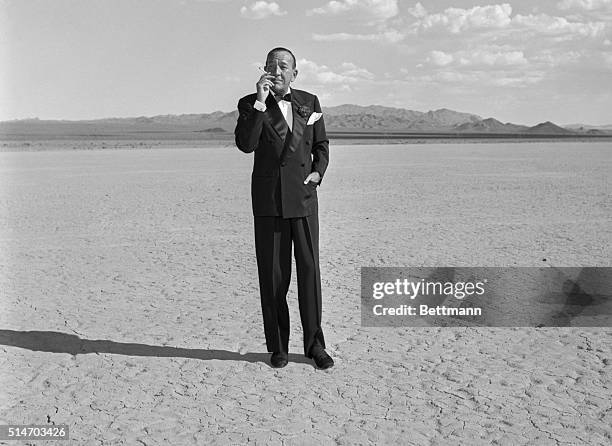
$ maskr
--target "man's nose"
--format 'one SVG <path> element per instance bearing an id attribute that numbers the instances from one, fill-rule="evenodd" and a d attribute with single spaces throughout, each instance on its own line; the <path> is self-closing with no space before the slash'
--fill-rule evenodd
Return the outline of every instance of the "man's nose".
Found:
<path id="1" fill-rule="evenodd" d="M 281 74 L 282 71 L 281 70 L 279 66 L 277 64 L 274 71 L 274 74 L 278 75 Z"/>

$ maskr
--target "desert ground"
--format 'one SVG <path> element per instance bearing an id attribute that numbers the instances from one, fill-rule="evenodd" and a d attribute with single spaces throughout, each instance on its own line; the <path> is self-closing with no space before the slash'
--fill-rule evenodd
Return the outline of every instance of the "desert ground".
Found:
<path id="1" fill-rule="evenodd" d="M 71 440 L 62 444 L 95 445 L 277 444 L 528 445 L 608 445 L 612 440 L 612 328 L 362 327 L 360 315 L 360 267 L 365 266 L 542 266 L 544 261 L 553 266 L 611 266 L 612 202 L 611 196 L 612 148 L 611 143 L 547 142 L 543 143 L 368 145 L 330 145 L 330 165 L 319 191 L 320 255 L 323 295 L 323 324 L 328 350 L 337 364 L 324 372 L 303 356 L 295 277 L 288 297 L 292 321 L 290 364 L 284 369 L 271 369 L 265 344 L 259 298 L 250 199 L 251 157 L 232 146 L 199 148 L 137 145 L 133 148 L 78 150 L 5 151 L 0 154 L 0 380 L 0 424 L 68 424 Z"/>

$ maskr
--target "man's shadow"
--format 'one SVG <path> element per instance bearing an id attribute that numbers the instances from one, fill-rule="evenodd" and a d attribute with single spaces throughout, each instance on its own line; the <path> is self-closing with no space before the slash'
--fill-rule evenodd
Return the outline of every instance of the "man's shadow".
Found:
<path id="1" fill-rule="evenodd" d="M 132 343 L 125 343 L 106 340 L 95 340 L 83 339 L 75 335 L 60 332 L 48 331 L 24 331 L 0 330 L 0 345 L 12 346 L 37 351 L 56 353 L 67 353 L 72 355 L 96 353 L 106 353 L 133 356 L 162 357 L 175 357 L 204 360 L 215 360 L 244 361 L 252 363 L 262 362 L 270 365 L 270 353 L 250 353 L 242 354 L 225 350 L 193 349 Z M 289 354 L 289 362 L 314 365 L 312 361 L 303 356 L 296 354 Z"/>

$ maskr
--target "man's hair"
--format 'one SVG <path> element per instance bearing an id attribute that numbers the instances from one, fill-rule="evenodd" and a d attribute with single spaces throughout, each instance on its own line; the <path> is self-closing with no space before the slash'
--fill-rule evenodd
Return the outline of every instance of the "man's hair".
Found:
<path id="1" fill-rule="evenodd" d="M 266 62 L 274 53 L 281 52 L 286 52 L 290 54 L 293 60 L 293 68 L 295 69 L 297 66 L 296 59 L 294 55 L 289 49 L 282 47 L 276 47 L 269 51 L 266 57 Z"/>

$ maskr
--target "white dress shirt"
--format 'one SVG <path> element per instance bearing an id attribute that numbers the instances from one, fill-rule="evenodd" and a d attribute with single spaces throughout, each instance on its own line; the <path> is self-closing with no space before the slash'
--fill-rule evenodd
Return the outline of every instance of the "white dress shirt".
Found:
<path id="1" fill-rule="evenodd" d="M 293 117 L 291 102 L 287 101 L 281 99 L 276 101 L 288 125 L 290 131 L 292 131 Z M 254 108 L 260 111 L 265 112 L 267 108 L 265 104 L 257 100 L 255 100 Z M 288 88 L 287 94 L 291 92 L 291 88 Z M 276 95 L 274 95 L 274 96 L 276 100 Z M 269 93 L 272 94 L 272 92 Z"/>

